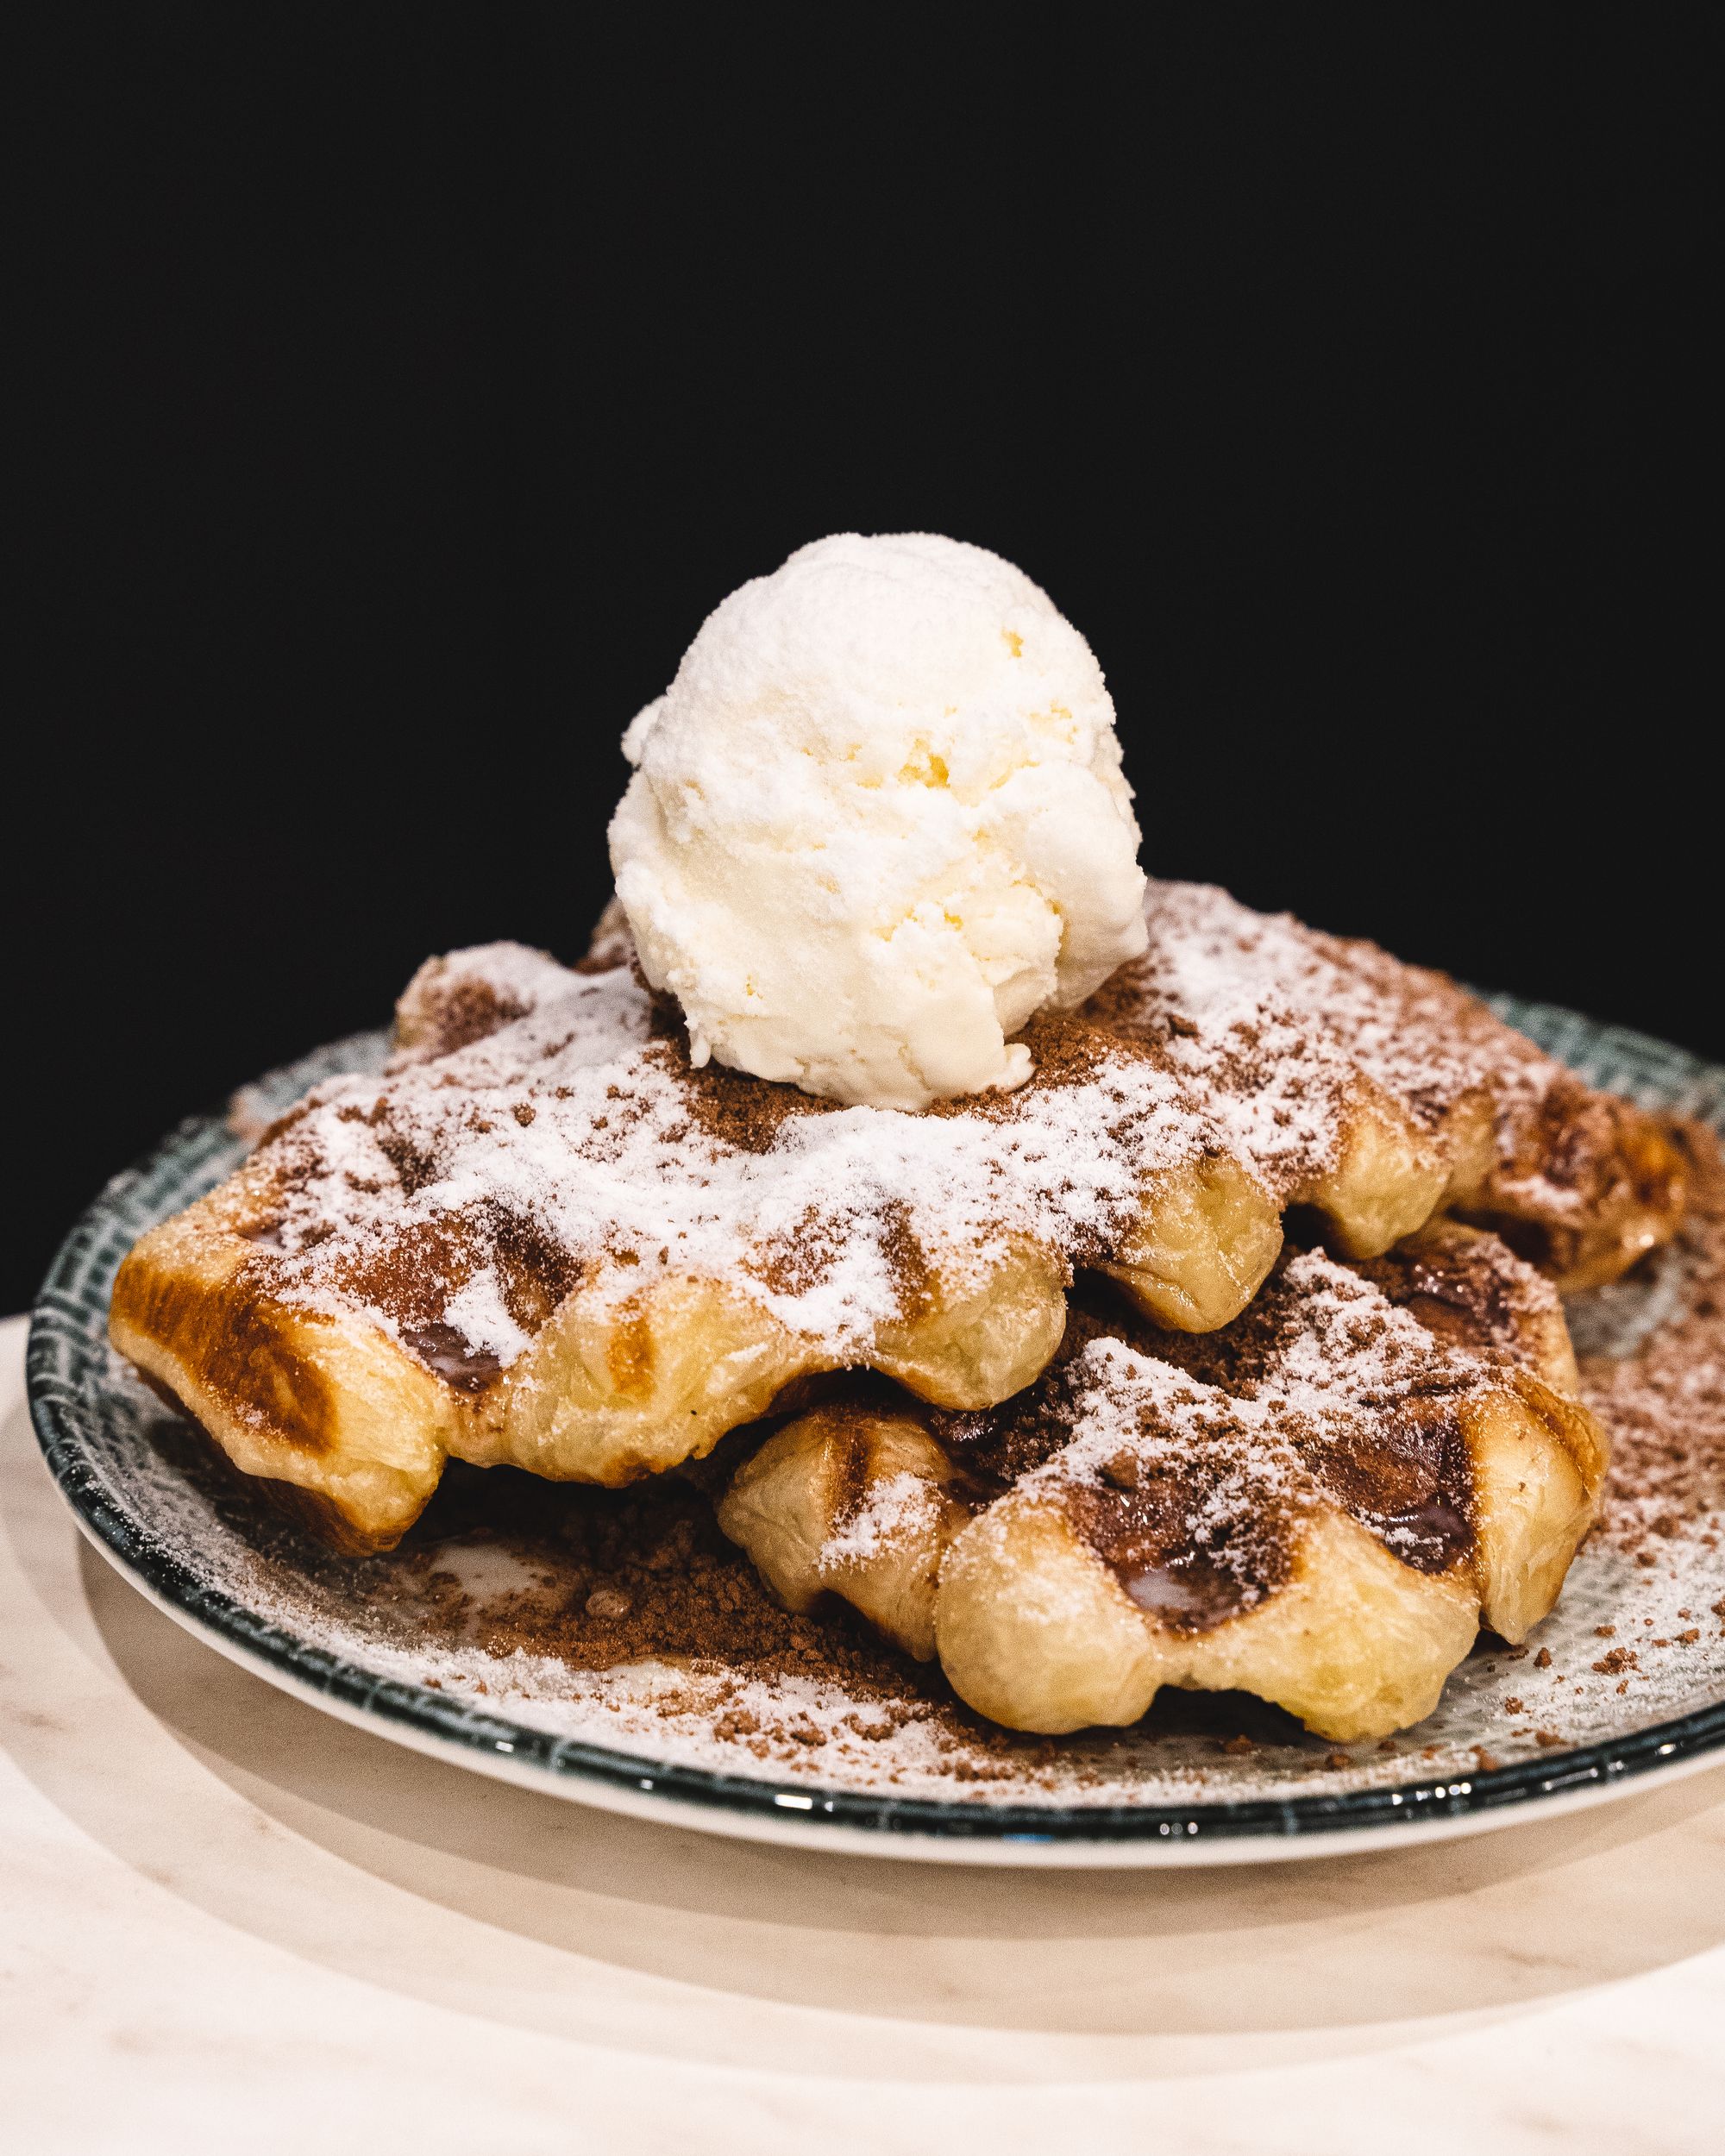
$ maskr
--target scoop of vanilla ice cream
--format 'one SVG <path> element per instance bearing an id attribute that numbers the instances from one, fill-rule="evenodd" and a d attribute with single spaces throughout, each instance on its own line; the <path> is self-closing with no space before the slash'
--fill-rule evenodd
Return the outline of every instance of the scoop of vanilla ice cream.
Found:
<path id="1" fill-rule="evenodd" d="M 634 720 L 623 745 L 636 770 L 610 829 L 615 881 L 649 981 L 679 998 L 694 1055 L 844 1101 L 903 1108 L 1025 1081 L 1032 1058 L 1010 1039 L 1040 1007 L 1075 1006 L 1145 943 L 1138 838 L 1103 674 L 1087 643 L 1033 582 L 996 555 L 942 537 L 916 534 L 819 540 L 724 599 L 696 635 L 668 691 Z"/>

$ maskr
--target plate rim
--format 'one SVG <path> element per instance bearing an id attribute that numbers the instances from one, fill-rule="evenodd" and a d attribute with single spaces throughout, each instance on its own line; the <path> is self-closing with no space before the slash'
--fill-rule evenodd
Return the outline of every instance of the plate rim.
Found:
<path id="1" fill-rule="evenodd" d="M 774 1846 L 814 1849 L 828 1853 L 995 1868 L 1091 1869 L 1205 1868 L 1373 1853 L 1409 1846 L 1377 1821 L 1339 1827 L 1330 1832 L 1234 1839 L 1161 1837 L 1125 1842 L 1027 1836 L 968 1839 L 910 1830 L 893 1837 L 812 1813 L 759 1814 L 728 1811 L 720 1817 L 656 1786 L 651 1792 L 573 1777 L 554 1777 L 535 1766 L 480 1750 L 453 1758 L 442 1737 L 409 1723 L 382 1721 L 363 1708 L 317 1690 L 290 1672 L 267 1664 L 154 1593 L 79 1515 L 73 1515 L 80 1533 L 134 1591 L 198 1641 L 261 1680 L 366 1734 L 460 1770 L 474 1771 L 543 1796 L 667 1827 Z M 1529 1817 L 1543 1820 L 1725 1765 L 1711 1751 L 1701 1751 L 1683 1758 L 1659 1762 L 1643 1776 L 1605 1777 L 1537 1799 L 1533 1812 L 1471 1809 L 1427 1814 L 1414 1823 L 1414 1846 L 1469 1837 Z"/>
<path id="2" fill-rule="evenodd" d="M 32 1423 L 49 1472 L 87 1538 L 157 1607 L 229 1657 L 293 1694 L 381 1737 L 567 1798 L 667 1818 L 690 1827 L 885 1855 L 931 1855 L 966 1862 L 1103 1864 L 1229 1862 L 1393 1846 L 1545 1815 L 1701 1766 L 1725 1746 L 1725 1698 L 1628 1734 L 1465 1775 L 1321 1794 L 1164 1804 L 1046 1806 L 875 1793 L 667 1761 L 544 1731 L 401 1678 L 386 1677 L 294 1636 L 172 1556 L 113 1501 L 68 1412 L 89 1372 L 80 1358 L 105 1356 L 108 1288 L 120 1253 L 137 1231 L 121 1214 L 126 1194 L 169 1167 L 195 1170 L 219 1159 L 234 1144 L 221 1112 L 187 1119 L 103 1188 L 58 1249 L 32 1311 L 24 1371 Z M 1493 1007 L 1541 1032 L 1573 1030 L 1627 1053 L 1688 1069 L 1687 1099 L 1725 1100 L 1725 1069 L 1650 1036 L 1553 1006 L 1495 994 Z M 323 1067 L 361 1035 L 312 1052 L 258 1083 Z M 98 1274 L 111 1247 L 112 1263 L 92 1290 L 92 1254 Z"/>

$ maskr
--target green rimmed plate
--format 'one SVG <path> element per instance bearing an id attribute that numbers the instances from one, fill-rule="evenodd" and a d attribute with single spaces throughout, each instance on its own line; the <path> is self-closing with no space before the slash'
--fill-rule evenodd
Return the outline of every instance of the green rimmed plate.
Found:
<path id="1" fill-rule="evenodd" d="M 1705 1764 L 1725 1743 L 1725 1632 L 1638 1676 L 1628 1695 L 1592 1673 L 1601 1623 L 1639 1634 L 1725 1597 L 1725 1551 L 1687 1537 L 1652 1571 L 1596 1539 L 1578 1557 L 1559 1609 L 1537 1635 L 1552 1662 L 1490 1647 L 1469 1658 L 1429 1720 L 1389 1745 L 1335 1748 L 1258 1709 L 1251 1750 L 1224 1750 L 1214 1703 L 1162 1702 L 1138 1729 L 1025 1750 L 982 1778 L 914 1733 L 878 1758 L 856 1742 L 813 1744 L 793 1768 L 718 1733 L 697 1695 L 687 1712 L 667 1708 L 675 1673 L 651 1664 L 577 1678 L 549 1659 L 380 1632 L 376 1610 L 393 1592 L 389 1558 L 350 1564 L 301 1537 L 242 1478 L 209 1473 L 160 1404 L 109 1351 L 104 1327 L 112 1276 L 133 1239 L 230 1173 L 247 1149 L 218 1116 L 191 1119 L 103 1193 L 67 1238 L 37 1303 L 28 1362 L 32 1413 L 48 1464 L 86 1535 L 159 1608 L 260 1676 L 379 1735 L 567 1797 L 724 1833 L 941 1861 L 1100 1865 L 1265 1860 L 1468 1832 L 1590 1801 Z M 1655 1040 L 1552 1007 L 1495 997 L 1493 1007 L 1594 1083 L 1725 1129 L 1725 1071 Z M 1672 1311 L 1679 1269 L 1667 1263 L 1575 1308 L 1579 1344 L 1601 1352 L 1628 1349 Z M 383 1037 L 361 1035 L 260 1081 L 252 1105 L 274 1113 L 323 1076 L 380 1062 Z M 505 1593 L 516 1554 L 492 1536 L 479 1566 Z M 844 1721 L 841 1698 L 810 1702 L 822 1729 Z M 474 1554 L 450 1548 L 452 1570 Z"/>

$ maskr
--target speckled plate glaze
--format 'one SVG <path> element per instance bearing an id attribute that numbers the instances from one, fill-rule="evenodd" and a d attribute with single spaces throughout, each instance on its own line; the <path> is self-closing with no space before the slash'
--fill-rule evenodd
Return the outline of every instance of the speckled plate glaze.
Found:
<path id="1" fill-rule="evenodd" d="M 1528 1651 L 1480 1650 L 1455 1673 L 1434 1715 L 1385 1746 L 1332 1747 L 1252 1702 L 1164 1700 L 1138 1729 L 1062 1741 L 1053 1764 L 971 1783 L 935 1758 L 901 1759 L 894 1782 L 828 1745 L 794 1771 L 720 1738 L 707 1720 L 654 1712 L 668 1673 L 656 1664 L 572 1681 L 543 1658 L 456 1658 L 378 1631 L 376 1560 L 364 1576 L 295 1534 L 248 1485 L 196 1472 L 183 1430 L 108 1349 L 104 1324 L 114 1271 L 135 1236 L 224 1178 L 246 1151 L 218 1115 L 191 1119 L 104 1192 L 67 1238 L 38 1300 L 29 1345 L 28 1384 L 35 1426 L 49 1467 L 87 1536 L 158 1608 L 262 1677 L 358 1726 L 445 1759 L 577 1801 L 720 1833 L 863 1853 L 1007 1865 L 1106 1865 L 1246 1862 L 1368 1848 L 1483 1829 L 1606 1797 L 1702 1766 L 1725 1745 L 1725 1629 L 1629 1689 L 1588 1679 L 1600 1622 L 1663 1624 L 1678 1603 L 1708 1611 L 1725 1593 L 1725 1547 L 1686 1541 L 1654 1577 L 1596 1539 L 1579 1557 L 1558 1610 L 1535 1636 L 1562 1678 L 1563 1737 L 1554 1742 Z M 1493 1007 L 1595 1083 L 1725 1129 L 1725 1070 L 1655 1040 L 1549 1006 L 1496 997 Z M 1651 1280 L 1609 1290 L 1572 1312 L 1578 1347 L 1627 1353 L 1672 1307 L 1672 1274 L 1655 1266 Z M 383 1037 L 361 1035 L 260 1080 L 250 1105 L 273 1113 L 334 1071 L 376 1067 Z M 1230 1710 L 1253 1742 L 1226 1748 L 1222 1724 Z"/>

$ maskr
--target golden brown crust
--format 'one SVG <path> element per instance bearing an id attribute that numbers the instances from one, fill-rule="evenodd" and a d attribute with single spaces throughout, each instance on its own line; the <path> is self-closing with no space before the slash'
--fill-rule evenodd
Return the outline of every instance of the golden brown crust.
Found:
<path id="1" fill-rule="evenodd" d="M 1252 1307 L 1226 1327 L 1202 1337 L 1158 1332 L 1124 1305 L 1080 1295 L 1058 1357 L 1027 1393 L 985 1413 L 942 1416 L 858 1395 L 770 1436 L 739 1476 L 751 1495 L 719 1515 L 781 1593 L 835 1592 L 866 1611 L 870 1582 L 835 1564 L 819 1526 L 874 1510 L 895 1520 L 894 1637 L 932 1637 L 950 1679 L 970 1705 L 1013 1727 L 1052 1731 L 1138 1716 L 1162 1683 L 1258 1690 L 1334 1737 L 1384 1733 L 1425 1714 L 1482 1620 L 1516 1639 L 1548 1609 L 1596 1505 L 1606 1463 L 1602 1434 L 1572 1396 L 1575 1367 L 1554 1293 L 1491 1237 L 1442 1222 L 1382 1261 L 1348 1269 L 1313 1252 L 1285 1258 Z M 935 1466 L 914 1467 L 901 1443 L 892 1481 L 868 1482 L 874 1432 L 909 1414 L 933 1442 Z M 940 1484 L 936 1511 L 909 1486 L 919 1474 Z M 863 1476 L 837 1477 L 830 1463 L 841 1453 Z M 905 1581 L 938 1577 L 921 1605 Z M 792 1510 L 801 1524 L 788 1544 L 778 1528 Z"/>

